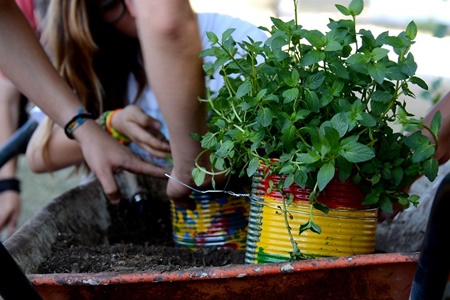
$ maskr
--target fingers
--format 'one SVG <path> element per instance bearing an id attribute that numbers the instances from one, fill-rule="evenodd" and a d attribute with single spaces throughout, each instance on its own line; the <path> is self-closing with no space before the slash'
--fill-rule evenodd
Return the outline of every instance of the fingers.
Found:
<path id="1" fill-rule="evenodd" d="M 126 170 L 135 173 L 147 175 L 160 178 L 166 178 L 165 174 L 170 172 L 170 169 L 161 168 L 144 161 L 139 158 L 129 149 L 116 141 L 108 135 L 94 122 L 88 121 L 75 132 L 77 139 L 81 146 L 84 158 L 91 169 L 94 172 L 111 204 L 119 204 L 121 196 L 114 174 L 121 170 Z"/>
<path id="2" fill-rule="evenodd" d="M 121 195 L 119 191 L 113 171 L 110 168 L 109 170 L 105 168 L 101 171 L 96 173 L 94 172 L 102 187 L 104 192 L 108 199 L 110 203 L 114 205 L 118 205 L 120 201 L 121 197 Z"/>
<path id="3" fill-rule="evenodd" d="M 130 152 L 129 156 L 122 162 L 120 169 L 126 170 L 134 173 L 147 175 L 158 178 L 166 178 L 165 174 L 170 173 L 171 169 L 158 167 L 148 162 L 143 161 L 134 155 Z M 117 168 L 108 169 L 106 168 L 102 168 L 101 171 L 96 173 L 96 175 L 102 187 L 104 192 L 111 204 L 116 205 L 120 203 L 121 195 L 120 191 L 119 191 L 115 176 L 114 177 L 115 171 L 113 170 L 120 170 Z"/>
<path id="4" fill-rule="evenodd" d="M 133 133 L 129 135 L 129 138 L 138 146 L 144 150 L 152 156 L 156 158 L 165 158 L 171 155 L 170 146 L 167 142 L 156 135 L 154 135 L 137 124 L 133 123 L 134 124 L 129 124 L 128 130 Z"/>
<path id="5" fill-rule="evenodd" d="M 151 155 L 158 158 L 164 158 L 170 155 L 170 146 L 165 137 L 160 131 L 161 125 L 159 121 L 145 114 L 142 109 L 134 105 L 129 105 L 117 113 L 112 120 L 113 126 L 120 132 L 129 138 L 140 147 L 147 151 Z"/>
<path id="6" fill-rule="evenodd" d="M 170 174 L 171 170 L 171 169 L 158 166 L 151 164 L 150 162 L 144 161 L 136 157 L 134 157 L 134 159 L 128 164 L 127 165 L 125 169 L 129 171 L 134 173 L 147 175 L 158 178 L 164 178 L 162 179 L 168 178 L 164 175 L 166 174 Z"/>

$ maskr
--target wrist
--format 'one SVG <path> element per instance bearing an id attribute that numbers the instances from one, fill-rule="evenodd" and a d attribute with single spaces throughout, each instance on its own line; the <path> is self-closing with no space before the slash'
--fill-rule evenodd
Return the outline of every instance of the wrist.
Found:
<path id="1" fill-rule="evenodd" d="M 74 139 L 73 132 L 77 129 L 82 125 L 88 120 L 90 119 L 94 119 L 94 117 L 92 114 L 84 112 L 82 107 L 80 107 L 77 114 L 70 120 L 66 124 L 64 127 L 64 131 L 66 135 L 69 139 Z"/>
<path id="2" fill-rule="evenodd" d="M 129 138 L 118 131 L 112 126 L 112 119 L 115 114 L 122 109 L 117 109 L 112 111 L 108 111 L 102 114 L 102 115 L 99 119 L 101 120 L 100 121 L 104 121 L 104 129 L 115 139 L 121 143 L 121 144 L 128 145 L 131 141 Z M 102 120 L 103 116 L 104 120 Z"/>
<path id="3" fill-rule="evenodd" d="M 7 179 L 1 179 L 0 182 L 0 193 L 7 191 L 15 191 L 19 193 L 20 193 L 20 182 L 18 179 L 14 178 L 9 178 Z"/>
<path id="4" fill-rule="evenodd" d="M 112 119 L 113 115 L 120 109 L 112 111 L 104 111 L 96 121 L 100 126 L 101 128 L 110 134 L 110 135 L 121 143 L 126 145 L 130 143 L 131 142 L 128 137 L 127 137 L 116 130 L 112 125 Z"/>

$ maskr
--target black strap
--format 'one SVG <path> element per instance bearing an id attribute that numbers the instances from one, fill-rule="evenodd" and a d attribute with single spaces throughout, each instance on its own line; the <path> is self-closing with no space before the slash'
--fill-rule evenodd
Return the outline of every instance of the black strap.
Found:
<path id="1" fill-rule="evenodd" d="M 84 113 L 80 112 L 75 116 L 65 125 L 64 130 L 64 131 L 66 135 L 69 139 L 74 139 L 73 132 L 76 129 L 84 123 L 87 119 L 91 119 L 95 120 L 95 117 L 90 113 Z"/>
<path id="2" fill-rule="evenodd" d="M 14 178 L 9 178 L 11 179 L 6 179 L 0 180 L 0 193 L 6 191 L 15 191 L 20 193 L 20 182 L 18 179 Z"/>

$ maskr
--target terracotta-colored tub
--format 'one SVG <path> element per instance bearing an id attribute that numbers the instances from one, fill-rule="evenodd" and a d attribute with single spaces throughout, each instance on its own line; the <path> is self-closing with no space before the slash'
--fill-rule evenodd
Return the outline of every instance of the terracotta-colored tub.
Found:
<path id="1" fill-rule="evenodd" d="M 272 264 L 254 265 L 238 265 L 162 273 L 142 272 L 127 274 L 101 273 L 95 274 L 58 274 L 46 275 L 32 274 L 28 275 L 38 292 L 46 299 L 367 299 L 408 299 L 418 257 L 418 253 L 408 254 L 393 253 L 356 256 Z"/>
<path id="2" fill-rule="evenodd" d="M 69 191 L 54 200 L 39 212 L 11 237 L 4 244 L 44 299 L 367 299 L 408 299 L 420 253 L 391 253 L 317 259 L 285 263 L 234 265 L 219 267 L 194 268 L 189 270 L 169 272 L 155 272 L 78 274 L 36 274 L 38 266 L 51 255 L 51 245 L 55 242 L 58 232 L 75 232 L 85 238 L 87 244 L 94 244 L 106 238 L 100 234 L 107 231 L 110 220 L 106 207 L 106 199 L 98 182 L 93 182 Z M 138 192 L 145 192 L 154 197 L 164 197 L 165 182 L 121 172 L 118 177 L 123 196 L 128 197 Z"/>

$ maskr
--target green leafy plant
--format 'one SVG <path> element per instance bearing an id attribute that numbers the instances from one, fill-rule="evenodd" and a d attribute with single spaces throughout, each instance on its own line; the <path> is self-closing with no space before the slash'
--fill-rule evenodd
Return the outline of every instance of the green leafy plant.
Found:
<path id="1" fill-rule="evenodd" d="M 411 83 L 427 90 L 427 84 L 415 74 L 417 65 L 410 50 L 418 31 L 413 21 L 397 37 L 384 32 L 375 37 L 370 30 L 356 28 L 356 17 L 363 11 L 363 0 L 352 0 L 348 7 L 335 5 L 345 19 L 330 20 L 327 32 L 306 29 L 298 24 L 298 18 L 287 22 L 273 17 L 271 29 L 260 27 L 270 35 L 265 42 L 247 41 L 236 43 L 231 36 L 233 29 L 226 30 L 220 39 L 214 33 L 207 33 L 212 46 L 202 52 L 202 56 L 213 56 L 217 60 L 213 63 L 204 65 L 205 72 L 211 76 L 219 70 L 226 84 L 217 94 L 209 95 L 205 100 L 211 108 L 210 131 L 201 137 L 197 136 L 205 150 L 201 155 L 209 155 L 214 170 L 207 170 L 199 166 L 192 171 L 197 184 L 203 182 L 205 174 L 234 174 L 252 177 L 261 161 L 270 166 L 269 173 L 283 176 L 279 189 L 295 184 L 313 189 L 309 201 L 316 208 L 327 213 L 327 207 L 317 202 L 316 197 L 336 175 L 342 181 L 351 178 L 366 196 L 362 204 L 377 206 L 388 212 L 392 212 L 394 203 L 399 203 L 405 207 L 418 205 L 419 196 L 407 194 L 406 188 L 419 176 L 425 175 L 432 182 L 437 175 L 438 161 L 432 157 L 437 147 L 437 137 L 441 124 L 441 115 L 437 113 L 429 127 L 407 111 L 405 99 L 415 97 L 409 87 Z M 321 232 L 311 220 L 300 231 L 308 229 Z M 391 124 L 401 124 L 403 130 L 395 132 Z M 421 133 L 428 130 L 434 138 L 433 142 Z M 294 1 L 296 12 L 298 3 Z"/>

